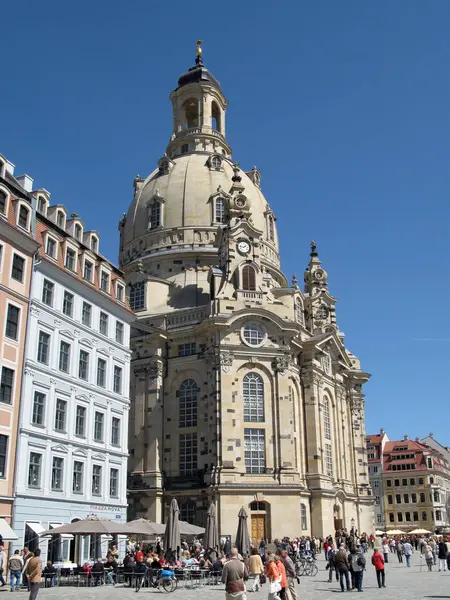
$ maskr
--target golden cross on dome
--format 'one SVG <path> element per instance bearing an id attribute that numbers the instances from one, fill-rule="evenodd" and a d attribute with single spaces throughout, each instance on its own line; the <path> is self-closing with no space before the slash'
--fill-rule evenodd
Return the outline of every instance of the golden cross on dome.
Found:
<path id="1" fill-rule="evenodd" d="M 196 64 L 199 65 L 203 65 L 202 53 L 202 49 L 201 46 L 203 42 L 204 41 L 199 39 L 196 43 L 197 48 L 196 51 Z"/>

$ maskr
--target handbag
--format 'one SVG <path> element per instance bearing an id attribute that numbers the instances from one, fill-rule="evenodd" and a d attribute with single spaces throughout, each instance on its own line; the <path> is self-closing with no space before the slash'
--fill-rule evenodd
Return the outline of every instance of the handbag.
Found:
<path id="1" fill-rule="evenodd" d="M 279 581 L 272 581 L 269 586 L 269 593 L 271 594 L 275 594 L 282 589 Z"/>
<path id="2" fill-rule="evenodd" d="M 263 573 L 261 573 L 260 576 L 259 581 L 260 579 L 260 584 L 262 585 L 266 583 L 267 579 L 265 574 Z"/>

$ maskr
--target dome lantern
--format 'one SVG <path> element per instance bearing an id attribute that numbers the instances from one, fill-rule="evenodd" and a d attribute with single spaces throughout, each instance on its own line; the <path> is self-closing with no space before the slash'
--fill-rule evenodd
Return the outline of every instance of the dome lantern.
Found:
<path id="1" fill-rule="evenodd" d="M 167 148 L 167 154 L 171 159 L 182 154 L 189 154 L 195 152 L 204 152 L 217 153 L 231 159 L 231 149 L 228 145 L 225 138 L 225 117 L 227 102 L 221 90 L 220 84 L 204 65 L 201 45 L 202 41 L 198 40 L 197 45 L 195 65 L 185 73 L 181 75 L 178 81 L 178 87 L 169 95 L 173 106 L 173 131 L 170 143 Z"/>

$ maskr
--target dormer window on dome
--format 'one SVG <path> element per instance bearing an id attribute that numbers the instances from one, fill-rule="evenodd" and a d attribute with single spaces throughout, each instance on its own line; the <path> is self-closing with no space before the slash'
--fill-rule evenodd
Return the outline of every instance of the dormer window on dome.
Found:
<path id="1" fill-rule="evenodd" d="M 221 170 L 222 166 L 223 159 L 221 156 L 217 155 L 212 155 L 209 160 L 208 163 L 210 169 L 215 170 Z"/>
<path id="2" fill-rule="evenodd" d="M 147 228 L 149 231 L 157 229 L 163 225 L 163 211 L 164 199 L 159 196 L 158 190 L 156 190 L 155 196 L 150 200 L 147 207 L 148 215 L 148 223 Z"/>
<path id="3" fill-rule="evenodd" d="M 165 157 L 160 158 L 158 162 L 159 173 L 160 175 L 167 174 L 169 173 L 174 163 L 167 156 L 163 156 Z"/>

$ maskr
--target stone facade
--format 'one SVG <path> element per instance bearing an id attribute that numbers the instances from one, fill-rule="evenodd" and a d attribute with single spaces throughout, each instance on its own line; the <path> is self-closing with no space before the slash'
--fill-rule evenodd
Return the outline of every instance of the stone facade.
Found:
<path id="1" fill-rule="evenodd" d="M 178 498 L 182 518 L 203 526 L 209 502 L 217 503 L 220 534 L 235 536 L 238 510 L 244 505 L 249 512 L 253 539 L 301 534 L 328 535 L 341 526 L 349 528 L 353 518 L 359 531 L 371 531 L 373 520 L 373 501 L 368 479 L 362 386 L 370 376 L 360 369 L 359 360 L 344 346 L 344 337 L 336 322 L 335 299 L 329 292 L 326 275 L 313 242 L 303 292 L 294 277 L 290 285 L 280 267 L 275 215 L 260 190 L 261 175 L 255 167 L 247 173 L 231 160 L 231 150 L 225 139 L 224 119 L 227 103 L 216 79 L 209 73 L 198 55 L 195 67 L 180 77 L 178 86 L 170 96 L 174 109 L 173 132 L 166 154 L 158 161 L 158 168 L 146 178 L 136 177 L 134 199 L 119 228 L 121 234 L 120 261 L 129 287 L 130 303 L 138 318 L 132 336 L 129 486 L 131 517 L 143 516 L 156 521 L 165 520 L 171 498 Z"/>

